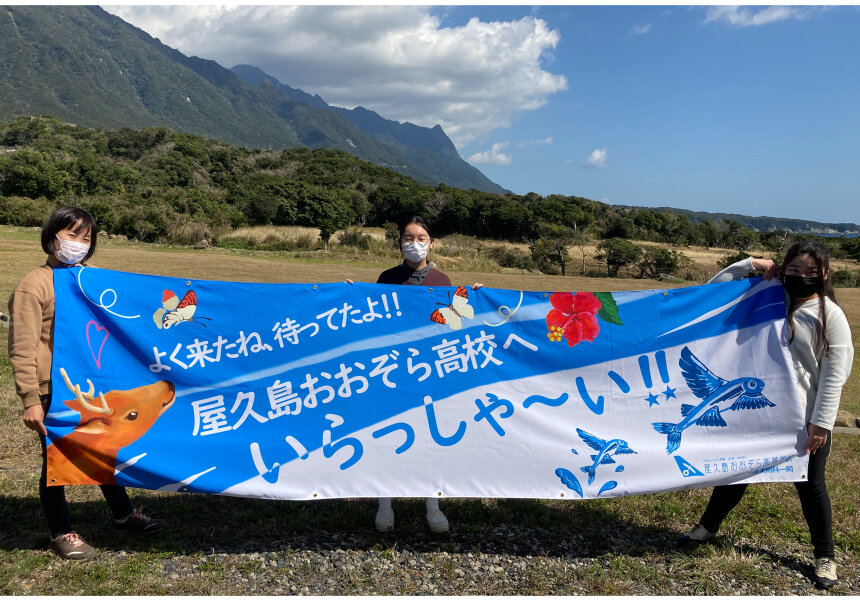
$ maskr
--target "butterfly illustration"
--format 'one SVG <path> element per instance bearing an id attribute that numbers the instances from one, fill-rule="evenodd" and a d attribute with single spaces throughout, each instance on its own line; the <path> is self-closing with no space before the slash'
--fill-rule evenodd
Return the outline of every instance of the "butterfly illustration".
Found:
<path id="1" fill-rule="evenodd" d="M 197 298 L 195 292 L 192 290 L 187 291 L 181 300 L 171 290 L 164 290 L 162 298 L 162 308 L 157 309 L 153 315 L 153 319 L 156 325 L 160 329 L 168 329 L 174 325 L 183 322 L 196 322 L 205 327 L 205 324 L 199 322 L 200 319 L 204 319 L 211 320 L 211 318 L 199 316 L 194 316 L 197 306 Z"/>
<path id="2" fill-rule="evenodd" d="M 468 304 L 468 294 L 464 286 L 459 286 L 455 291 L 453 299 L 449 298 L 450 302 L 439 309 L 433 311 L 430 316 L 431 321 L 441 324 L 446 324 L 452 329 L 457 330 L 462 328 L 462 318 L 472 319 L 474 316 L 474 308 Z"/>

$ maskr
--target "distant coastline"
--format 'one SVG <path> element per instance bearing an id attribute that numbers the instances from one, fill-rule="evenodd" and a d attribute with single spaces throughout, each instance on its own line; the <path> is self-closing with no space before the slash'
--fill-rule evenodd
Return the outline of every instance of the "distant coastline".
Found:
<path id="1" fill-rule="evenodd" d="M 647 207 L 624 205 L 611 205 L 615 208 L 626 209 L 643 208 L 655 212 L 667 212 L 685 216 L 694 224 L 709 221 L 716 224 L 728 221 L 734 221 L 747 228 L 757 232 L 769 232 L 782 230 L 794 234 L 827 237 L 839 237 L 854 238 L 860 236 L 860 225 L 853 223 L 836 223 L 818 222 L 804 219 L 764 216 L 753 216 L 730 213 L 696 211 L 685 209 L 664 206 L 656 207 Z"/>

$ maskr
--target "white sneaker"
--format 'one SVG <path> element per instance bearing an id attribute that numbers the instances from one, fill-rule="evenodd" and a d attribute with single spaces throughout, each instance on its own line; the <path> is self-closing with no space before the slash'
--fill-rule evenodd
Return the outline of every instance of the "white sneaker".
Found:
<path id="1" fill-rule="evenodd" d="M 837 579 L 836 565 L 833 559 L 825 557 L 816 559 L 815 564 L 815 578 L 818 585 L 824 588 L 828 588 L 833 586 L 837 583 L 838 577 Z"/>
<path id="2" fill-rule="evenodd" d="M 681 536 L 681 541 L 689 543 L 689 542 L 698 543 L 709 541 L 715 538 L 717 534 L 709 532 L 702 524 L 696 524 L 693 528 Z"/>
<path id="3" fill-rule="evenodd" d="M 426 515 L 428 525 L 432 533 L 445 533 L 449 531 L 449 524 L 447 519 L 443 513 L 437 508 L 428 508 Z"/>
<path id="4" fill-rule="evenodd" d="M 375 521 L 375 526 L 378 532 L 391 532 L 394 528 L 394 512 L 390 505 L 388 506 L 380 506 L 376 514 Z"/>

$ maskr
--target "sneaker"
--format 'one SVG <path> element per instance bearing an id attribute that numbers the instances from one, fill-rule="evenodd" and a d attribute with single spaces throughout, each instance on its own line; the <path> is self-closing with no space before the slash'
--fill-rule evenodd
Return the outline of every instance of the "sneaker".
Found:
<path id="1" fill-rule="evenodd" d="M 437 508 L 428 508 L 426 514 L 427 523 L 432 533 L 445 533 L 449 531 L 449 524 L 447 519 L 443 513 Z"/>
<path id="2" fill-rule="evenodd" d="M 123 519 L 113 519 L 113 528 L 131 533 L 152 533 L 160 531 L 164 529 L 166 525 L 166 521 L 162 519 L 155 519 L 148 516 L 142 512 L 143 508 L 142 506 L 133 511 L 133 512 Z"/>
<path id="3" fill-rule="evenodd" d="M 709 541 L 715 538 L 716 534 L 708 531 L 703 525 L 697 524 L 692 529 L 681 536 L 681 541 L 685 543 L 700 543 Z"/>
<path id="4" fill-rule="evenodd" d="M 75 532 L 63 534 L 51 539 L 51 547 L 61 558 L 69 560 L 83 561 L 90 560 L 96 557 L 98 553 L 96 549 L 87 544 L 80 535 Z"/>
<path id="5" fill-rule="evenodd" d="M 829 588 L 833 586 L 837 583 L 837 579 L 836 565 L 833 559 L 825 557 L 815 559 L 815 579 L 817 584 L 823 588 Z"/>
<path id="6" fill-rule="evenodd" d="M 390 505 L 388 506 L 380 506 L 376 514 L 375 521 L 375 526 L 378 532 L 391 532 L 394 528 L 394 515 L 393 510 Z"/>

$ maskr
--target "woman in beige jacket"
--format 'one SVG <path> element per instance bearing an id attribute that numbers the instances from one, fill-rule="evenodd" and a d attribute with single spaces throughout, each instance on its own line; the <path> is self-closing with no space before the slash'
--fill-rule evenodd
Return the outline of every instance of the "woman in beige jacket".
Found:
<path id="1" fill-rule="evenodd" d="M 48 486 L 45 416 L 51 401 L 51 374 L 54 322 L 54 301 L 53 270 L 83 266 L 96 250 L 97 228 L 91 215 L 83 209 L 68 206 L 57 209 L 48 219 L 42 230 L 41 243 L 47 258 L 45 264 L 33 270 L 22 279 L 11 295 L 8 304 L 10 318 L 8 348 L 16 390 L 24 405 L 23 422 L 39 435 L 42 453 L 42 468 L 39 483 L 40 500 L 50 531 L 52 549 L 63 558 L 73 560 L 87 560 L 96 557 L 97 551 L 86 543 L 71 525 L 63 486 Z M 140 509 L 134 510 L 124 487 L 102 484 L 101 489 L 113 515 L 113 528 L 136 533 L 159 531 L 165 527 L 164 520 L 148 518 Z"/>

